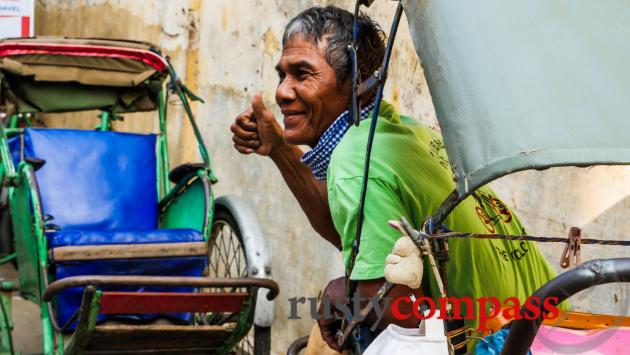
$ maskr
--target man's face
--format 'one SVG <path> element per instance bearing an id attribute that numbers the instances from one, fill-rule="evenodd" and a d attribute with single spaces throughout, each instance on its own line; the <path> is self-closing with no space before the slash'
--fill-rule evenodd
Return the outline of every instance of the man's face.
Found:
<path id="1" fill-rule="evenodd" d="M 337 83 L 334 70 L 327 62 L 324 56 L 326 41 L 315 44 L 300 35 L 296 35 L 284 45 L 281 58 L 276 68 L 278 72 L 280 81 L 276 91 L 276 102 L 280 106 L 284 119 L 284 138 L 288 144 L 304 144 L 314 147 L 323 133 L 341 113 L 347 109 L 350 99 L 349 86 L 347 82 L 340 86 Z"/>

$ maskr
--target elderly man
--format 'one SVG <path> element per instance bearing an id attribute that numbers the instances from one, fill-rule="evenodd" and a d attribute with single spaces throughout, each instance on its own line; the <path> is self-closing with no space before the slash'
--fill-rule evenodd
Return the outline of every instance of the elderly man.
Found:
<path id="1" fill-rule="evenodd" d="M 270 156 L 314 228 L 324 238 L 343 251 L 346 268 L 350 265 L 351 247 L 355 237 L 364 158 L 371 111 L 374 106 L 374 94 L 362 102 L 360 127 L 350 127 L 348 110 L 351 98 L 350 79 L 351 66 L 347 48 L 352 39 L 353 17 L 351 13 L 332 6 L 310 8 L 291 20 L 285 29 L 282 55 L 277 66 L 279 82 L 276 92 L 276 101 L 284 117 L 284 131 L 263 103 L 260 94 L 253 97 L 251 107 L 238 116 L 231 128 L 235 147 L 240 153 Z M 400 234 L 387 226 L 387 221 L 404 216 L 417 227 L 434 211 L 454 187 L 443 144 L 438 134 L 406 117 L 399 115 L 391 104 L 383 102 L 380 109 L 369 179 L 361 244 L 350 277 L 358 282 L 357 293 L 370 297 L 383 284 L 386 259 Z M 552 270 L 532 244 L 495 240 L 459 240 L 450 242 L 451 258 L 447 268 L 449 273 L 448 288 L 450 296 L 475 298 L 483 296 L 524 298 L 553 276 Z M 515 215 L 498 200 L 488 188 L 463 202 L 445 222 L 452 229 L 470 232 L 522 233 L 522 228 Z M 366 78 L 379 68 L 384 54 L 384 36 L 378 25 L 366 16 L 360 16 L 358 56 L 361 77 Z M 423 294 L 422 289 L 433 297 L 438 297 L 433 279 L 425 277 L 423 287 L 416 290 L 398 284 L 391 293 L 392 297 Z M 340 323 L 334 319 L 319 320 L 322 338 L 333 348 L 339 350 L 333 336 Z M 417 319 L 397 320 L 387 311 L 378 324 L 380 330 L 390 322 L 409 327 L 417 325 Z M 324 296 L 339 298 L 345 295 L 343 279 L 329 283 Z M 312 149 L 305 154 L 297 145 L 309 145 Z M 465 321 L 472 327 L 478 327 L 477 319 Z M 411 305 L 403 306 L 399 311 L 409 314 Z M 480 311 L 475 304 L 475 315 Z M 376 321 L 373 316 L 367 323 Z"/>

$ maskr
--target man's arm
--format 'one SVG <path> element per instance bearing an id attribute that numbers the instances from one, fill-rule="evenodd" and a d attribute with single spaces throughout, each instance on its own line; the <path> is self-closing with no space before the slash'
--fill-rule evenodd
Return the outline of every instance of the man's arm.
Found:
<path id="1" fill-rule="evenodd" d="M 386 261 L 400 235 L 400 230 L 390 228 L 389 221 L 404 216 L 409 219 L 410 211 L 403 201 L 403 197 L 397 184 L 383 177 L 370 178 L 365 204 L 363 227 L 360 246 L 360 251 L 356 258 L 352 273 L 352 277 L 358 280 L 357 291 L 364 299 L 375 295 L 384 282 Z M 342 178 L 338 177 L 328 182 L 332 197 L 330 209 L 335 212 L 335 217 L 347 224 L 341 228 L 348 233 L 348 237 L 353 238 L 355 234 L 361 184 L 363 178 L 360 174 L 360 164 L 356 164 L 358 173 L 351 177 L 346 174 Z M 406 327 L 415 327 L 418 323 L 418 319 L 412 315 L 412 305 L 407 302 L 401 302 L 396 305 L 402 314 L 411 315 L 408 319 L 399 320 L 393 316 L 391 304 L 386 308 L 384 313 L 378 318 L 374 312 L 364 323 L 372 325 L 378 322 L 378 328 L 382 329 L 391 323 Z M 331 347 L 335 348 L 334 334 L 341 323 L 329 318 L 318 321 L 321 330 L 322 336 Z M 406 297 L 412 294 L 418 298 L 423 295 L 420 289 L 413 290 L 406 286 L 396 285 L 388 296 L 393 300 L 399 297 Z M 333 300 L 345 296 L 344 284 L 335 283 L 326 288 L 324 297 L 329 297 Z M 355 156 L 345 157 L 344 163 L 350 163 L 358 160 L 360 156 L 358 152 Z M 351 251 L 346 250 L 346 263 Z M 343 292 L 338 290 L 344 288 Z"/>
<path id="2" fill-rule="evenodd" d="M 278 168 L 285 182 L 297 200 L 315 231 L 338 248 L 342 247 L 340 237 L 335 229 L 330 212 L 327 199 L 326 183 L 315 180 L 309 168 L 301 162 L 302 152 L 299 147 L 287 144 L 283 138 L 283 131 L 272 113 L 265 106 L 259 93 L 252 98 L 252 107 L 240 114 L 231 127 L 235 149 L 241 153 L 246 154 L 256 153 L 265 156 L 269 156 Z"/>
<path id="3" fill-rule="evenodd" d="M 341 239 L 334 226 L 328 204 L 327 191 L 325 182 L 315 180 L 310 169 L 301 162 L 301 157 L 303 153 L 297 146 L 290 145 L 282 141 L 273 148 L 270 154 L 271 158 L 278 168 L 282 175 L 287 185 L 297 200 L 316 232 L 339 249 L 341 248 Z"/>

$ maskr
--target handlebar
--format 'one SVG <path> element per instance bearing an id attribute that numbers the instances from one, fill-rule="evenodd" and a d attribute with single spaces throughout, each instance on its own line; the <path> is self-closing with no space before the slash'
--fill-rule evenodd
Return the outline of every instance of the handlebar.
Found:
<path id="1" fill-rule="evenodd" d="M 66 289 L 81 286 L 147 286 L 180 287 L 184 286 L 195 287 L 256 287 L 268 289 L 267 300 L 272 300 L 279 294 L 279 285 L 274 281 L 269 279 L 251 278 L 216 278 L 194 277 L 151 276 L 75 276 L 62 279 L 54 282 L 47 287 L 42 297 L 43 301 L 50 302 L 54 295 Z"/>

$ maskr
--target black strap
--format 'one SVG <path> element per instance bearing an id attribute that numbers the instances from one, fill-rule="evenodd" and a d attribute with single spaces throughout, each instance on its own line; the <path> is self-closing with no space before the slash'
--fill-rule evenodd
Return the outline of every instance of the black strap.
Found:
<path id="1" fill-rule="evenodd" d="M 359 251 L 364 217 L 365 202 L 366 198 L 370 165 L 370 159 L 377 121 L 381 103 L 393 46 L 403 10 L 402 2 L 400 0 L 398 5 L 392 25 L 382 65 L 379 71 L 381 80 L 379 84 L 369 132 L 365 158 L 363 177 L 357 220 L 356 234 L 352 246 L 349 265 L 346 274 L 347 278 L 346 289 L 346 299 L 349 303 L 356 290 L 357 282 L 351 280 L 352 271 Z M 372 1 L 358 0 L 355 5 L 353 39 L 352 44 L 349 49 L 352 63 L 352 77 L 353 81 L 352 90 L 352 106 L 350 112 L 352 116 L 352 121 L 358 123 L 360 119 L 359 104 L 360 100 L 359 91 L 359 74 L 358 69 L 357 46 L 359 31 L 358 25 L 359 9 L 361 4 L 366 3 L 368 6 Z M 348 319 L 342 320 L 342 331 L 348 324 Z"/>
<path id="2" fill-rule="evenodd" d="M 357 220 L 355 239 L 352 246 L 350 261 L 347 275 L 350 276 L 357 256 L 359 251 L 364 217 L 365 203 L 368 185 L 371 154 L 377 122 L 389 65 L 394 42 L 402 14 L 403 10 L 402 2 L 399 2 L 390 33 L 382 66 L 379 71 L 382 78 L 379 84 L 369 132 L 364 165 L 364 169 L 362 183 Z M 357 37 L 353 39 L 354 53 L 356 53 L 356 44 L 358 36 L 358 11 L 361 0 L 358 0 L 355 9 L 355 19 L 354 36 Z M 352 88 L 353 104 L 359 101 L 358 90 L 358 85 L 354 85 Z M 359 120 L 358 111 L 354 107 L 351 111 L 353 116 L 353 121 Z M 358 61 L 356 56 L 350 56 L 354 62 L 352 68 L 358 67 Z"/>

